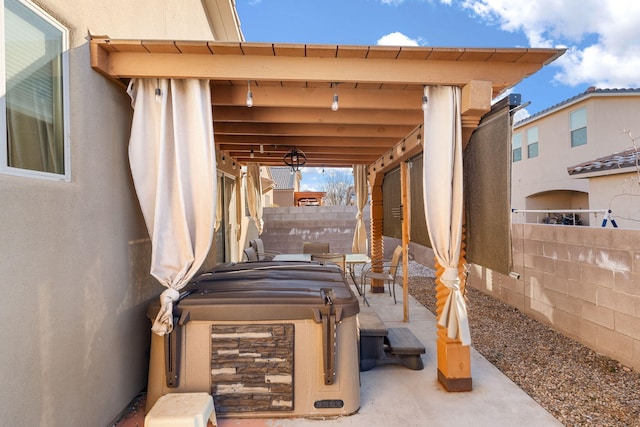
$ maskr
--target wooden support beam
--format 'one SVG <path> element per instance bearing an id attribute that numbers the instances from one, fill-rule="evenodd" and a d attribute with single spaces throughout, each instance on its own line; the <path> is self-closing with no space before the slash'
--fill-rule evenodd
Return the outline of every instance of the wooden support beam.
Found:
<path id="1" fill-rule="evenodd" d="M 409 307 L 408 303 L 409 299 L 408 284 L 409 277 L 408 256 L 408 249 L 410 241 L 411 212 L 410 205 L 411 200 L 409 196 L 410 192 L 410 181 L 408 164 L 405 160 L 400 163 L 401 181 L 401 192 L 402 214 L 402 249 L 403 283 L 403 322 L 409 322 Z"/>
<path id="2" fill-rule="evenodd" d="M 383 175 L 378 174 L 379 180 L 375 180 L 375 182 L 371 187 L 371 210 L 370 208 L 371 224 L 370 230 L 371 238 L 371 250 L 372 270 L 378 272 L 382 272 L 382 264 L 384 252 L 383 237 L 383 218 L 384 214 L 383 209 L 382 181 Z M 371 293 L 380 293 L 384 292 L 384 283 L 379 280 L 371 280 Z"/>
<path id="3" fill-rule="evenodd" d="M 471 80 L 467 85 L 463 86 L 461 93 L 461 109 L 462 131 L 462 137 L 463 149 L 467 145 L 474 130 L 478 127 L 481 117 L 491 109 L 491 101 L 493 96 L 492 83 L 488 81 Z"/>
<path id="4" fill-rule="evenodd" d="M 92 63 L 93 67 L 112 77 L 121 78 L 143 77 L 150 78 L 162 77 L 169 78 L 197 78 L 217 80 L 234 80 L 313 81 L 356 83 L 424 84 L 462 86 L 475 79 L 492 81 L 496 84 L 512 84 L 537 71 L 541 65 L 535 62 L 446 61 L 428 60 L 342 58 L 244 55 L 240 52 L 209 55 L 186 53 L 166 53 L 156 46 L 159 51 L 151 51 L 149 46 L 138 43 L 135 47 L 141 51 L 110 51 L 107 62 Z"/>

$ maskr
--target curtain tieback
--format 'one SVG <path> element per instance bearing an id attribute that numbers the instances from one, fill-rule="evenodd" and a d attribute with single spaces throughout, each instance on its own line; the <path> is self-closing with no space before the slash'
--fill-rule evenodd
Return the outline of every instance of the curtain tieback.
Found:
<path id="1" fill-rule="evenodd" d="M 356 219 L 359 220 L 363 219 L 364 216 L 362 211 L 358 211 L 356 215 Z"/>
<path id="2" fill-rule="evenodd" d="M 460 283 L 458 271 L 458 267 L 447 267 L 444 271 L 440 278 L 442 282 L 448 289 L 455 290 L 460 290 Z"/>
<path id="3" fill-rule="evenodd" d="M 447 336 L 452 339 L 458 338 L 463 345 L 470 345 L 471 341 L 470 331 L 468 321 L 466 306 L 460 287 L 460 281 L 457 267 L 446 267 L 440 278 L 441 282 L 451 291 L 446 300 L 438 322 L 440 326 L 447 328 Z"/>
<path id="4" fill-rule="evenodd" d="M 178 300 L 181 294 L 175 289 L 169 288 L 161 293 L 160 298 L 161 306 L 151 330 L 158 335 L 162 336 L 171 332 L 173 328 L 173 321 L 172 316 L 173 302 Z"/>

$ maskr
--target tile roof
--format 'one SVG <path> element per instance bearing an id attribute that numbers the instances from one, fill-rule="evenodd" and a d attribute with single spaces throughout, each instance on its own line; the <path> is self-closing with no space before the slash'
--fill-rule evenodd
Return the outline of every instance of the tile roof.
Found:
<path id="1" fill-rule="evenodd" d="M 270 167 L 271 174 L 276 186 L 275 189 L 278 190 L 294 190 L 295 174 L 291 174 L 291 168 L 287 166 Z"/>
<path id="2" fill-rule="evenodd" d="M 640 162 L 640 148 L 632 147 L 619 152 L 575 165 L 567 168 L 568 173 L 572 176 L 589 173 L 613 170 L 634 167 L 638 167 Z"/>
<path id="3" fill-rule="evenodd" d="M 542 110 L 519 121 L 513 124 L 515 127 L 538 118 L 567 105 L 574 103 L 582 99 L 595 95 L 603 96 L 606 95 L 615 95 L 636 94 L 640 96 L 640 88 L 623 88 L 619 89 L 615 88 L 605 89 L 600 89 L 592 86 L 585 91 L 577 95 L 567 99 L 559 103 Z"/>

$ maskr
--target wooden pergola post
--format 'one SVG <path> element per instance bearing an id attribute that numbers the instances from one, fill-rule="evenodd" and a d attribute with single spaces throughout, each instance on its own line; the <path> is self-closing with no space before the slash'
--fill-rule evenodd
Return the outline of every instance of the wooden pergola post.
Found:
<path id="1" fill-rule="evenodd" d="M 410 188 L 409 169 L 406 161 L 400 162 L 401 182 L 402 219 L 402 260 L 403 282 L 403 322 L 409 322 L 409 309 L 408 302 L 409 298 L 408 283 L 409 276 L 408 261 L 408 250 L 410 239 L 411 210 L 410 207 Z"/>
<path id="2" fill-rule="evenodd" d="M 371 249 L 372 269 L 376 272 L 382 272 L 382 264 L 384 252 L 383 235 L 383 202 L 382 179 L 374 179 L 371 183 L 371 207 L 370 211 L 371 221 Z M 384 292 L 384 283 L 379 280 L 372 280 L 371 289 L 371 293 L 380 293 Z"/>
<path id="3" fill-rule="evenodd" d="M 470 352 L 470 346 L 464 345 L 457 339 L 452 339 L 447 336 L 447 329 L 438 324 L 437 337 L 438 380 L 448 392 L 455 392 L 472 391 L 472 386 Z M 442 282 L 440 278 L 445 269 L 435 261 L 436 271 L 436 315 L 439 320 L 450 291 Z M 458 276 L 460 280 L 460 286 L 463 291 L 466 285 L 466 275 L 464 271 L 466 262 L 465 237 L 465 233 L 463 229 L 460 257 L 458 265 Z"/>

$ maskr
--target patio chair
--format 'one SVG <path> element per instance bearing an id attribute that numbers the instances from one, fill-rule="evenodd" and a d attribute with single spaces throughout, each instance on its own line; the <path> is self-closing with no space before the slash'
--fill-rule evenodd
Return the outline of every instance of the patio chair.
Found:
<path id="1" fill-rule="evenodd" d="M 341 253 L 324 253 L 322 254 L 311 254 L 311 260 L 320 262 L 320 264 L 324 265 L 328 263 L 336 264 L 340 267 L 343 272 L 345 271 L 345 254 Z"/>
<path id="2" fill-rule="evenodd" d="M 257 253 L 254 248 L 250 247 L 246 247 L 243 252 L 245 257 L 246 257 L 248 262 L 254 262 L 259 260 L 258 257 Z"/>
<path id="3" fill-rule="evenodd" d="M 280 254 L 280 252 L 274 251 L 266 251 L 264 248 L 264 244 L 262 239 L 254 239 L 249 242 L 250 246 L 256 251 L 257 255 L 259 261 L 267 260 L 271 260 L 276 255 Z"/>
<path id="4" fill-rule="evenodd" d="M 375 279 L 382 280 L 383 284 L 387 284 L 389 288 L 390 297 L 393 292 L 394 304 L 397 303 L 395 292 L 395 284 L 398 268 L 402 254 L 402 246 L 397 246 L 394 251 L 390 262 L 378 261 L 373 261 L 364 267 L 361 274 L 361 282 L 363 297 L 364 298 L 366 287 L 366 279 Z M 380 272 L 373 271 L 373 268 L 377 265 L 383 270 Z"/>
<path id="5" fill-rule="evenodd" d="M 302 251 L 303 254 L 321 254 L 330 252 L 330 246 L 329 242 L 303 242 Z"/>

